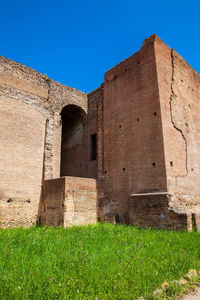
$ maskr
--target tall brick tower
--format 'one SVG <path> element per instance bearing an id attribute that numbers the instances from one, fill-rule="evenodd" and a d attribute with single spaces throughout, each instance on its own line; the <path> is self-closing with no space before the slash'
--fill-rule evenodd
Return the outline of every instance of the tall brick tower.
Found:
<path id="1" fill-rule="evenodd" d="M 123 222 L 146 226 L 152 226 L 168 228 L 192 228 L 192 216 L 198 228 L 198 214 L 200 210 L 200 115 L 200 76 L 184 59 L 155 35 L 145 40 L 140 51 L 136 53 L 110 70 L 105 74 L 104 91 L 104 164 L 105 195 L 104 202 L 106 214 L 115 214 Z"/>
<path id="2" fill-rule="evenodd" d="M 87 95 L 79 91 L 56 82 L 32 69 L 0 56 L 0 216 L 1 226 L 29 226 L 39 220 L 42 224 L 64 226 L 96 223 L 97 219 L 103 220 L 114 219 L 122 223 L 173 229 L 192 229 L 193 224 L 200 231 L 200 76 L 184 59 L 155 35 L 145 40 L 139 51 L 105 73 L 104 83 L 98 88 Z"/>

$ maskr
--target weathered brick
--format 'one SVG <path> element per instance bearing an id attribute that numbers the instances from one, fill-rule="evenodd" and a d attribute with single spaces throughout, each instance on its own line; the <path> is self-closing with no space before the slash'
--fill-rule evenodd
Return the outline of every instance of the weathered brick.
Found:
<path id="1" fill-rule="evenodd" d="M 104 83 L 98 88 L 87 95 L 73 88 L 68 87 L 54 81 L 34 70 L 0 56 L 0 197 L 2 226 L 27 225 L 34 224 L 38 218 L 44 224 L 59 225 L 95 223 L 98 217 L 103 221 L 122 222 L 144 226 L 149 226 L 173 229 L 191 229 L 194 224 L 199 231 L 200 195 L 199 175 L 200 171 L 200 122 L 199 118 L 200 108 L 200 77 L 184 59 L 155 35 L 145 39 L 140 51 L 106 72 Z M 97 157 L 93 160 L 91 137 L 97 134 Z"/>

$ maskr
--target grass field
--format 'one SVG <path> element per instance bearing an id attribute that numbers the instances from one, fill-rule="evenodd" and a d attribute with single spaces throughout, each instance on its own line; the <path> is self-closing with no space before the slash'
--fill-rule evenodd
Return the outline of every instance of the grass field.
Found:
<path id="1" fill-rule="evenodd" d="M 0 299 L 118 299 L 137 299 L 142 296 L 152 300 L 151 293 L 165 281 L 178 279 L 190 269 L 200 270 L 200 234 L 196 232 L 192 233 L 152 230 L 144 230 L 131 226 L 104 224 L 99 224 L 92 226 L 75 227 L 67 228 L 53 228 L 33 227 L 29 229 L 18 228 L 12 229 L 0 229 Z"/>

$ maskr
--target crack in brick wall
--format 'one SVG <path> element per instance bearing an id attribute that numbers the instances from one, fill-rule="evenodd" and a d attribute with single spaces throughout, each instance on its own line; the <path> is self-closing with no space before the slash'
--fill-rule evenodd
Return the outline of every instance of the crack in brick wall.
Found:
<path id="1" fill-rule="evenodd" d="M 177 96 L 174 90 L 174 80 L 175 82 L 174 75 L 174 71 L 175 67 L 174 62 L 174 51 L 175 50 L 171 49 L 171 54 L 172 66 L 172 70 L 171 87 L 170 105 L 170 111 L 171 121 L 173 125 L 173 126 L 181 135 L 184 141 L 185 145 L 185 162 L 186 174 L 181 176 L 180 174 L 178 177 L 183 177 L 187 176 L 188 172 L 188 155 L 187 144 L 187 140 L 184 134 L 182 129 L 180 128 L 176 122 L 176 118 L 174 118 L 173 105 L 176 105 L 177 100 Z"/>
<path id="2" fill-rule="evenodd" d="M 12 143 L 12 137 L 16 136 L 17 142 L 29 128 L 25 142 L 15 144 L 14 150 L 20 150 L 23 155 L 14 154 L 11 162 L 6 157 L 5 161 L 9 167 L 18 159 L 21 173 L 16 179 L 13 171 L 14 167 L 10 172 L 13 183 L 8 184 L 9 176 L 3 183 L 11 188 L 19 177 L 19 183 L 24 185 L 19 192 L 26 190 L 25 197 L 8 199 L 1 190 L 3 218 L 8 218 L 7 224 L 16 225 L 34 223 L 38 204 L 38 196 L 28 199 L 32 188 L 31 183 L 40 188 L 45 179 L 58 180 L 54 191 L 57 197 L 46 201 L 46 190 L 41 191 L 41 208 L 38 214 L 44 222 L 49 222 L 53 225 L 66 224 L 83 224 L 88 221 L 96 223 L 96 200 L 97 204 L 97 212 L 100 217 L 106 214 L 120 212 L 115 215 L 123 222 L 173 228 L 187 228 L 188 217 L 199 213 L 200 194 L 199 183 L 200 159 L 199 128 L 199 93 L 200 77 L 176 52 L 168 47 L 154 35 L 145 41 L 142 50 L 110 70 L 106 73 L 104 85 L 87 95 L 75 89 L 62 85 L 35 71 L 22 65 L 0 57 L 0 92 L 2 111 L 9 112 L 10 106 L 15 104 L 10 113 L 11 117 L 4 117 L 2 123 L 9 132 L 8 144 Z M 52 179 L 60 176 L 60 167 L 61 124 L 60 113 L 67 104 L 78 106 L 87 113 L 87 121 L 85 127 L 84 143 L 86 156 L 85 161 L 84 177 L 97 177 L 97 193 L 93 184 L 79 178 L 67 178 Z M 97 160 L 91 160 L 90 154 L 91 138 L 92 134 L 97 134 Z M 163 196 L 161 192 L 157 199 L 155 194 L 146 195 L 149 190 L 154 192 L 158 190 L 170 190 L 170 196 Z M 39 170 L 38 180 L 35 184 L 35 170 L 39 167 L 44 170 Z M 76 154 L 72 164 L 74 170 L 80 154 Z M 66 180 L 71 182 L 69 189 L 64 195 Z M 137 193 L 130 202 L 129 196 L 132 192 Z M 24 159 L 26 150 L 29 149 L 28 160 Z M 154 42 L 159 44 L 156 56 Z M 26 122 L 23 122 L 26 110 L 27 114 Z M 25 169 L 31 160 L 29 170 Z M 10 101 L 7 105 L 5 110 L 5 101 Z M 4 139 L 2 134 L 2 143 L 5 147 Z M 38 142 L 41 138 L 41 150 Z M 161 144 L 164 136 L 165 145 Z M 163 104 L 161 112 L 159 104 Z M 12 149 L 8 148 L 8 156 Z M 33 132 L 38 126 L 38 132 Z M 79 170 L 82 164 L 77 164 Z M 1 171 L 7 170 L 7 165 Z M 90 189 L 84 189 L 91 184 Z M 53 195 L 51 190 L 48 197 Z M 11 114 L 16 111 L 16 116 Z M 159 76 L 156 75 L 159 68 Z M 77 185 L 81 188 L 76 190 Z M 11 120 L 13 124 L 11 129 Z M 72 156 L 70 152 L 70 161 Z"/>

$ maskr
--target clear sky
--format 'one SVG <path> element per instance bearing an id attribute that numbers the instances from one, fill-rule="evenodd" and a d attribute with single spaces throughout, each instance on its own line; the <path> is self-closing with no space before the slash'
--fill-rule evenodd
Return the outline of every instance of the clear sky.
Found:
<path id="1" fill-rule="evenodd" d="M 29 0 L 0 0 L 0 55 L 4 56 L 26 65 L 40 72 L 57 81 L 89 93 L 103 82 L 104 72 L 139 50 L 144 39 L 155 33 L 182 56 L 200 73 L 200 0 L 176 0 L 145 1 L 123 0 Z"/>

